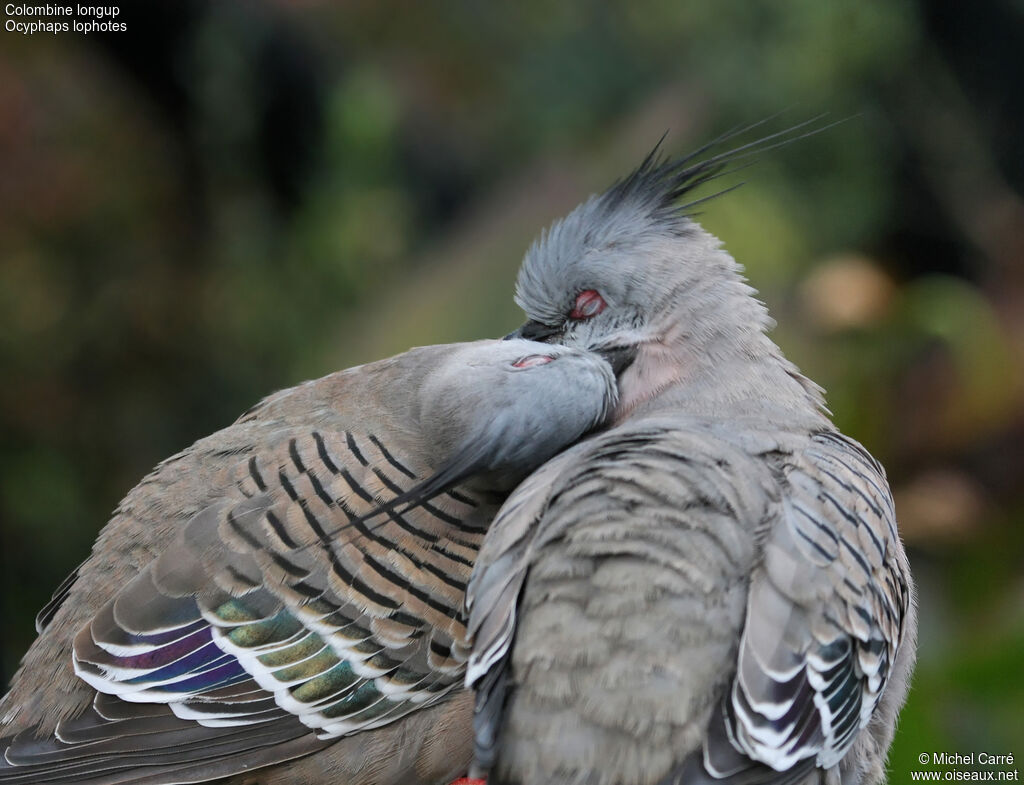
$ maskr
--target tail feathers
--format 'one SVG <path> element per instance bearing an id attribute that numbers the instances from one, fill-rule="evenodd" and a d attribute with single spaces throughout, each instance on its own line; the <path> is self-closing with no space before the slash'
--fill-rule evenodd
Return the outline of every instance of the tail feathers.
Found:
<path id="1" fill-rule="evenodd" d="M 105 702 L 117 701 L 116 711 L 104 710 L 104 714 L 118 714 L 122 719 L 109 720 L 93 707 L 79 717 L 58 724 L 55 736 L 36 739 L 33 728 L 0 741 L 0 785 L 145 785 L 200 782 L 303 756 L 326 745 L 296 719 L 242 727 L 208 728 L 175 717 L 167 707 L 143 704 L 129 705 L 108 697 Z"/>

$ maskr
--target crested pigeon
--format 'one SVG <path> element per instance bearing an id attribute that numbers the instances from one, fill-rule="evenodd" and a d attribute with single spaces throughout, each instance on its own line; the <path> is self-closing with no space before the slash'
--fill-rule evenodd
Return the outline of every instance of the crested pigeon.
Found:
<path id="1" fill-rule="evenodd" d="M 503 498 L 528 472 L 602 422 L 616 404 L 612 366 L 590 352 L 522 340 L 421 347 L 389 359 L 339 372 L 269 396 L 231 425 L 163 462 L 126 496 L 98 538 L 91 555 L 61 587 L 37 620 L 38 634 L 0 707 L 0 783 L 148 784 L 198 782 L 230 776 L 233 783 L 343 782 L 347 785 L 412 785 L 448 782 L 468 769 L 472 747 L 470 695 L 461 689 L 467 651 L 462 611 L 466 583 L 483 534 Z"/>
<path id="2" fill-rule="evenodd" d="M 466 680 L 476 689 L 474 775 L 489 773 L 489 785 L 839 785 L 875 784 L 885 780 L 885 760 L 915 660 L 916 620 L 914 589 L 883 468 L 858 443 L 840 433 L 828 418 L 820 388 L 799 373 L 766 334 L 773 324 L 731 256 L 692 219 L 693 190 L 757 146 L 668 162 L 653 151 L 635 172 L 554 224 L 528 251 L 518 276 L 516 300 L 529 319 L 514 335 L 632 357 L 618 378 L 619 401 L 609 427 L 553 458 L 513 491 L 488 533 L 467 592 L 473 650 Z"/>

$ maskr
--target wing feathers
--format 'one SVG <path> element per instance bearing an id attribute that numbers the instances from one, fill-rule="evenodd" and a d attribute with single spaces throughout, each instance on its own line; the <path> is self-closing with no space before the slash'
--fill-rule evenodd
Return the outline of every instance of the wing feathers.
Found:
<path id="1" fill-rule="evenodd" d="M 896 558 L 898 547 L 891 500 L 878 466 L 859 446 L 834 434 L 821 434 L 801 460 L 795 458 L 786 473 L 790 493 L 783 506 L 784 516 L 772 529 L 764 550 L 764 566 L 753 578 L 730 711 L 723 718 L 739 751 L 780 771 L 808 758 L 824 769 L 834 765 L 846 754 L 858 731 L 867 724 L 879 700 L 901 636 L 899 620 L 908 613 L 909 593 L 906 565 Z M 813 696 L 814 712 L 807 712 L 807 695 Z"/>
<path id="2" fill-rule="evenodd" d="M 871 717 L 885 688 L 909 609 L 910 581 L 895 525 L 892 503 L 881 469 L 860 446 L 831 431 L 809 439 L 752 433 L 739 437 L 719 424 L 695 423 L 692 431 L 682 430 L 676 421 L 659 428 L 653 419 L 627 433 L 615 430 L 568 451 L 523 483 L 503 508 L 490 533 L 471 581 L 467 601 L 475 647 L 466 679 L 477 688 L 476 758 L 486 766 L 494 762 L 506 693 L 498 674 L 507 679 L 520 593 L 530 571 L 542 569 L 533 561 L 549 541 L 591 563 L 608 557 L 640 559 L 678 573 L 686 592 L 700 594 L 713 553 L 726 553 L 738 565 L 749 542 L 737 520 L 755 531 L 762 558 L 752 572 L 734 677 L 708 727 L 704 751 L 686 760 L 664 783 L 718 783 L 732 785 L 780 785 L 802 781 L 816 767 L 829 768 L 841 760 Z M 615 504 L 639 511 L 629 519 L 630 530 L 657 531 L 657 515 L 644 516 L 644 510 L 677 510 L 683 527 L 688 517 L 702 521 L 686 535 L 687 554 L 677 557 L 669 540 L 660 548 L 631 546 L 603 508 L 614 495 Z M 559 577 L 537 572 L 535 576 L 551 594 Z M 771 472 L 741 471 L 752 459 L 771 465 Z M 716 514 L 733 523 L 727 526 L 713 525 Z"/>
<path id="3" fill-rule="evenodd" d="M 258 766 L 318 747 L 317 735 L 328 738 L 385 724 L 437 700 L 458 686 L 466 653 L 465 632 L 459 612 L 464 589 L 489 511 L 472 495 L 457 490 L 365 523 L 361 517 L 416 483 L 416 463 L 376 436 L 312 431 L 285 436 L 275 451 L 243 455 L 234 474 L 234 490 L 195 514 L 161 555 L 115 595 L 78 634 L 73 644 L 75 672 L 98 692 L 94 707 L 78 719 L 60 724 L 56 739 L 36 741 L 22 736 L 10 741 L 0 783 L 147 781 L 143 772 L 175 771 L 174 778 L 238 770 L 248 759 Z"/>

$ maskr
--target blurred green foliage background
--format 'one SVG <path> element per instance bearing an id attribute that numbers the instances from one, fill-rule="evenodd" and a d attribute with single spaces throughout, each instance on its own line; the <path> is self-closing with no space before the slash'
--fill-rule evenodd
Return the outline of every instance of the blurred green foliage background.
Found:
<path id="1" fill-rule="evenodd" d="M 742 188 L 708 204 L 700 219 L 744 265 L 778 320 L 777 341 L 826 389 L 838 423 L 870 448 L 888 467 L 920 591 L 921 643 L 917 675 L 891 758 L 894 783 L 907 782 L 919 753 L 941 750 L 1024 754 L 1024 161 L 1021 153 L 1024 6 L 1011 0 L 835 0 L 729 0 L 694 5 L 660 0 L 592 2 L 213 2 L 156 0 L 120 11 L 127 32 L 88 36 L 0 33 L 0 447 L 3 626 L 2 675 L 7 680 L 33 635 L 32 618 L 64 575 L 82 559 L 117 500 L 157 461 L 222 426 L 270 390 L 421 344 L 501 335 L 521 319 L 511 299 L 515 271 L 528 242 L 543 226 L 636 165 L 667 129 L 666 149 L 683 153 L 723 131 L 788 109 L 770 130 L 823 112 L 845 123 L 761 158 Z"/>

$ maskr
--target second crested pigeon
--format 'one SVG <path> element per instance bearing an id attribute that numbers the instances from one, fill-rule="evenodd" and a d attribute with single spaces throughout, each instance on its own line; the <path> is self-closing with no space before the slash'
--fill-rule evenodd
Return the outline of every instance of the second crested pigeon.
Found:
<path id="1" fill-rule="evenodd" d="M 617 401 L 613 372 L 603 359 L 585 351 L 524 341 L 487 342 L 418 348 L 390 359 L 343 371 L 270 396 L 233 424 L 163 462 L 124 498 L 84 563 L 61 587 L 37 620 L 38 634 L 0 707 L 0 784 L 77 783 L 97 785 L 199 782 L 230 776 L 233 783 L 343 782 L 347 785 L 436 785 L 465 773 L 471 756 L 471 702 L 461 686 L 467 650 L 462 610 L 464 589 L 485 530 L 506 493 L 528 472 L 602 422 Z"/>
<path id="2" fill-rule="evenodd" d="M 884 781 L 886 757 L 915 658 L 916 617 L 913 586 L 883 469 L 859 444 L 838 432 L 826 414 L 820 388 L 801 375 L 766 334 L 772 322 L 731 256 L 688 215 L 693 189 L 751 150 L 750 146 L 708 158 L 665 162 L 652 153 L 632 175 L 559 221 L 531 247 L 519 272 L 516 300 L 530 319 L 516 335 L 633 358 L 618 380 L 620 399 L 609 428 L 557 456 L 527 479 L 509 498 L 489 532 L 467 591 L 473 649 L 468 678 L 476 689 L 476 774 L 489 773 L 489 785 L 870 785 Z"/>

